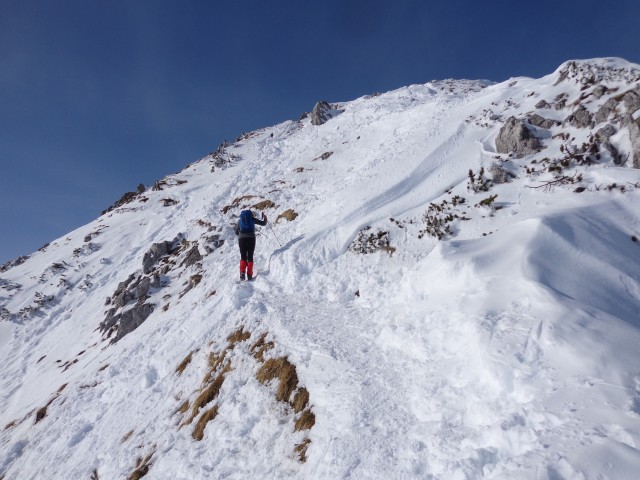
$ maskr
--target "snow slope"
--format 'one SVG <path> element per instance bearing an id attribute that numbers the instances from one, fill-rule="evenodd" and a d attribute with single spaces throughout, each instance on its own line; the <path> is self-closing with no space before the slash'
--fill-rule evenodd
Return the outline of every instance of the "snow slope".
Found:
<path id="1" fill-rule="evenodd" d="M 228 478 L 634 479 L 640 468 L 640 242 L 640 172 L 601 148 L 598 160 L 586 164 L 575 157 L 602 125 L 580 127 L 564 121 L 580 104 L 593 114 L 609 100 L 639 87 L 639 67 L 619 59 L 598 59 L 566 63 L 542 79 L 516 78 L 500 84 L 455 80 L 433 82 L 333 105 L 337 116 L 317 127 L 307 118 L 248 133 L 93 221 L 0 272 L 0 479 L 136 478 L 177 479 Z M 522 158 L 496 152 L 495 139 L 508 117 L 525 118 L 533 112 L 560 122 L 549 129 L 530 127 L 545 148 Z M 257 235 L 256 281 L 237 282 L 238 255 L 232 225 L 244 207 L 265 211 L 271 223 Z M 622 157 L 632 158 L 631 127 L 610 119 L 618 131 L 610 140 Z M 113 315 L 137 312 L 146 304 L 154 311 L 129 334 Z M 495 163 L 511 174 L 510 182 L 469 182 Z M 149 262 L 151 244 L 172 241 L 168 254 Z M 449 228 L 439 241 L 427 228 L 430 221 Z M 605 85 L 605 94 L 585 96 Z"/>

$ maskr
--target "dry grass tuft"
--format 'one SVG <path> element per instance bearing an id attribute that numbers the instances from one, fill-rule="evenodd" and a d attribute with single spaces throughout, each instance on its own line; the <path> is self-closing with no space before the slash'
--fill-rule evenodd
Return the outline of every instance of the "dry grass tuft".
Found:
<path id="1" fill-rule="evenodd" d="M 302 411 L 307 407 L 309 400 L 309 393 L 306 388 L 302 387 L 296 393 L 293 400 L 292 404 L 291 404 L 297 414 Z"/>
<path id="2" fill-rule="evenodd" d="M 154 451 L 144 458 L 138 457 L 137 462 L 136 468 L 129 477 L 129 480 L 138 480 L 146 475 L 152 465 L 151 461 L 152 455 L 153 457 Z"/>
<path id="3" fill-rule="evenodd" d="M 237 198 L 233 200 L 232 204 L 224 207 L 223 206 L 222 213 L 226 214 L 229 210 L 240 205 L 241 202 L 244 202 L 253 198 L 255 197 L 252 195 L 246 195 Z"/>
<path id="4" fill-rule="evenodd" d="M 249 331 L 244 331 L 244 326 L 241 326 L 238 330 L 228 337 L 227 340 L 233 345 L 242 341 L 244 341 L 250 338 L 251 334 Z"/>
<path id="5" fill-rule="evenodd" d="M 181 375 L 186 368 L 190 363 L 192 360 L 193 354 L 198 351 L 196 350 L 189 353 L 178 366 L 175 371 L 179 375 Z"/>
<path id="6" fill-rule="evenodd" d="M 264 358 L 264 354 L 275 346 L 273 342 L 269 341 L 270 342 L 265 342 L 267 334 L 266 331 L 251 347 L 251 351 L 256 359 L 261 363 L 264 363 L 265 359 Z"/>
<path id="7" fill-rule="evenodd" d="M 124 443 L 129 440 L 132 436 L 134 432 L 134 430 L 131 430 L 128 432 L 122 437 L 121 442 L 122 443 Z"/>
<path id="8" fill-rule="evenodd" d="M 288 361 L 284 356 L 276 359 L 270 359 L 265 362 L 256 375 L 256 378 L 263 384 L 277 378 L 279 382 L 276 398 L 281 401 L 288 402 L 292 392 L 298 387 L 298 380 L 295 366 Z"/>
<path id="9" fill-rule="evenodd" d="M 213 374 L 223 362 L 227 353 L 228 349 L 226 349 L 219 353 L 211 352 L 209 355 L 208 365 L 209 363 L 210 371 L 205 376 L 203 380 L 203 384 L 209 383 Z"/>
<path id="10" fill-rule="evenodd" d="M 15 427 L 18 423 L 18 421 L 16 420 L 14 420 L 5 425 L 4 429 L 7 430 Z"/>
<path id="11" fill-rule="evenodd" d="M 261 211 L 266 209 L 275 207 L 275 203 L 270 200 L 265 200 L 254 205 L 251 207 Z"/>
<path id="12" fill-rule="evenodd" d="M 190 406 L 190 404 L 189 400 L 185 400 L 181 405 L 176 411 L 176 413 L 181 413 L 183 414 L 187 412 Z"/>
<path id="13" fill-rule="evenodd" d="M 109 364 L 106 364 L 102 366 L 98 369 L 98 372 L 100 372 L 106 369 L 107 367 L 108 369 Z"/>
<path id="14" fill-rule="evenodd" d="M 297 445 L 294 449 L 294 450 L 298 455 L 299 459 L 302 463 L 306 462 L 307 456 L 306 458 L 306 454 L 309 444 L 312 442 L 307 437 L 303 442 Z"/>
<path id="15" fill-rule="evenodd" d="M 201 441 L 204 436 L 204 430 L 209 421 L 213 420 L 217 416 L 218 410 L 218 406 L 214 406 L 202 414 L 202 415 L 196 424 L 192 433 L 192 437 L 196 440 Z"/>
<path id="16" fill-rule="evenodd" d="M 47 405 L 43 407 L 39 408 L 36 413 L 35 422 L 36 424 L 45 418 L 47 413 L 47 409 L 48 405 Z"/>
<path id="17" fill-rule="evenodd" d="M 224 376 L 230 369 L 230 364 L 227 364 L 221 373 L 217 376 L 215 380 L 206 387 L 203 390 L 194 401 L 192 408 L 192 413 L 190 418 L 185 423 L 189 425 L 198 414 L 199 410 L 215 399 L 218 395 L 221 387 L 224 382 Z"/>
<path id="18" fill-rule="evenodd" d="M 99 480 L 99 475 L 97 469 L 94 468 L 90 477 L 90 480 Z"/>
<path id="19" fill-rule="evenodd" d="M 282 218 L 286 219 L 288 221 L 292 221 L 296 219 L 299 214 L 294 211 L 295 210 L 289 209 L 280 214 L 276 219 L 277 224 L 281 217 Z"/>
<path id="20" fill-rule="evenodd" d="M 315 415 L 309 410 L 305 410 L 300 417 L 295 423 L 295 431 L 308 430 L 312 428 L 315 424 Z"/>

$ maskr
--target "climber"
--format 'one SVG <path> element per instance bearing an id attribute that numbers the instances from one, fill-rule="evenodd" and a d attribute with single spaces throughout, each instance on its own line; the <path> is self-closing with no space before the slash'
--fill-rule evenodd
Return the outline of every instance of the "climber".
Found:
<path id="1" fill-rule="evenodd" d="M 240 215 L 235 231 L 238 236 L 238 240 L 241 258 L 240 263 L 240 280 L 253 280 L 253 255 L 256 243 L 255 228 L 255 223 L 264 227 L 267 223 L 267 216 L 262 212 L 262 219 L 255 218 L 251 210 L 243 210 Z"/>

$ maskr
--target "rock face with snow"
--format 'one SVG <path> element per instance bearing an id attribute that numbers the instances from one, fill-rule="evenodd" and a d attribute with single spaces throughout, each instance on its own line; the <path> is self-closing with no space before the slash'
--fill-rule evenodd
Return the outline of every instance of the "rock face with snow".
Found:
<path id="1" fill-rule="evenodd" d="M 593 120 L 593 115 L 581 104 L 576 111 L 569 115 L 564 121 L 576 128 L 586 128 L 594 126 Z"/>
<path id="2" fill-rule="evenodd" d="M 506 121 L 497 136 L 495 141 L 497 153 L 513 154 L 517 158 L 532 154 L 538 151 L 542 147 L 539 141 L 526 126 L 525 122 L 514 117 L 510 117 Z"/>
<path id="3" fill-rule="evenodd" d="M 339 113 L 328 102 L 321 100 L 316 103 L 312 110 L 310 115 L 311 119 L 311 124 L 317 126 L 322 125 Z"/>
<path id="4" fill-rule="evenodd" d="M 0 267 L 0 479 L 177 478 L 434 478 L 635 478 L 640 470 L 640 243 L 640 181 L 640 128 L 637 120 L 640 67 L 616 58 L 567 62 L 543 79 L 518 78 L 499 84 L 465 80 L 435 81 L 339 104 L 319 103 L 313 115 L 244 134 L 181 171 L 133 193 L 95 220 L 31 254 Z M 239 283 L 237 241 L 233 228 L 242 209 L 264 210 L 272 224 L 258 231 L 254 283 Z"/>

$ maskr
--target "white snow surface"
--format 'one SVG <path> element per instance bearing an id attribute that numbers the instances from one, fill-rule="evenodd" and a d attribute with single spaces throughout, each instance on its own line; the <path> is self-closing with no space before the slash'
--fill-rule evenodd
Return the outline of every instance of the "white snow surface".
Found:
<path id="1" fill-rule="evenodd" d="M 207 156 L 166 179 L 162 190 L 149 189 L 135 199 L 59 239 L 0 274 L 0 479 L 111 479 L 128 478 L 146 456 L 149 479 L 602 479 L 640 479 L 640 248 L 640 196 L 640 171 L 604 158 L 592 166 L 570 165 L 564 175 L 582 174 L 585 192 L 575 193 L 576 184 L 542 187 L 555 172 L 526 173 L 525 168 L 562 156 L 558 133 L 567 132 L 581 144 L 592 130 L 564 125 L 535 130 L 546 148 L 521 159 L 496 154 L 494 140 L 506 117 L 524 118 L 535 110 L 547 118 L 564 120 L 583 91 L 581 82 L 559 77 L 565 65 L 542 79 L 518 78 L 501 83 L 453 80 L 426 83 L 334 105 L 344 112 L 318 127 L 305 118 L 249 133 L 217 152 L 228 161 L 212 170 L 216 157 Z M 153 243 L 174 240 L 179 234 L 204 257 L 195 266 L 181 266 L 184 254 L 161 276 L 162 286 L 148 291 L 154 312 L 139 327 L 115 343 L 98 330 L 116 288 L 132 274 L 142 275 L 142 259 Z M 309 429 L 294 429 L 301 414 L 276 397 L 278 380 L 261 383 L 256 376 L 262 365 L 251 348 L 264 333 L 273 346 L 264 358 L 286 357 L 296 369 L 299 386 L 307 389 L 315 424 Z M 226 339 L 241 327 L 251 336 L 226 351 L 229 366 L 218 394 L 205 408 L 217 406 L 217 415 L 207 424 L 201 441 L 193 438 L 194 425 L 178 410 L 185 400 L 192 404 L 205 384 L 211 355 L 232 344 Z M 241 209 L 266 200 L 269 224 L 258 232 L 253 283 L 238 282 L 238 252 L 233 226 Z M 592 113 L 609 98 L 638 86 L 638 66 L 617 58 L 574 62 L 597 70 L 610 92 L 586 105 Z M 422 233 L 428 207 L 457 195 L 467 200 L 454 212 L 469 219 L 452 221 L 452 234 L 440 240 Z M 516 178 L 479 192 L 468 190 L 468 173 L 501 161 Z M 360 230 L 367 234 L 386 230 L 390 248 L 362 255 L 349 249 Z M 567 108 L 538 110 L 533 105 L 565 93 Z M 304 463 L 294 448 L 309 439 Z M 478 202 L 497 193 L 496 209 Z M 225 244 L 206 251 L 216 233 Z M 181 374 L 176 369 L 191 351 L 193 357 Z M 277 216 L 290 209 L 299 215 L 291 221 Z M 37 421 L 37 412 L 46 406 L 46 415 Z"/>

